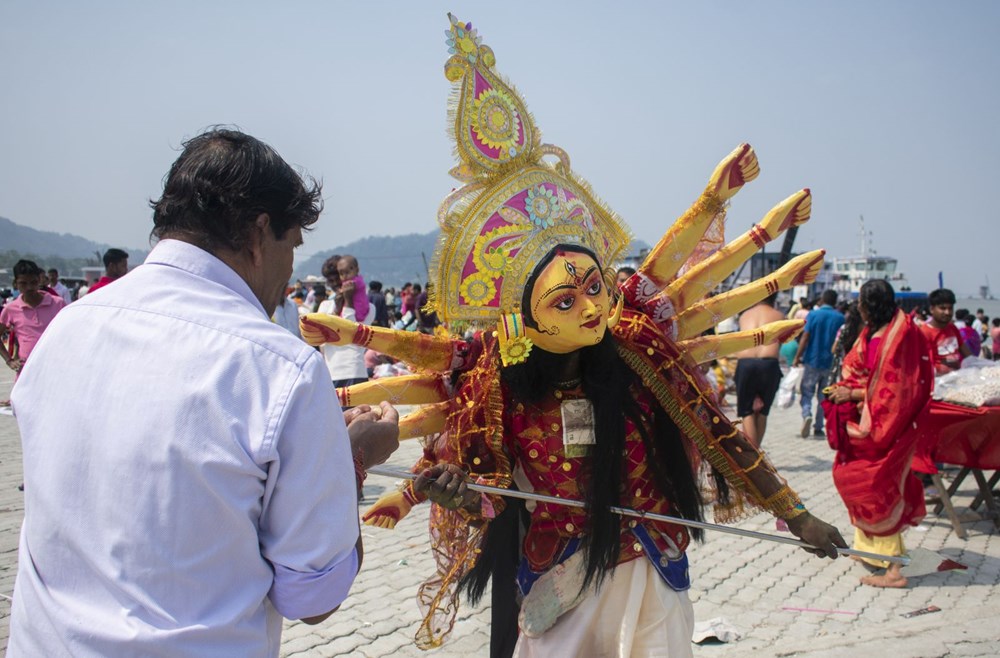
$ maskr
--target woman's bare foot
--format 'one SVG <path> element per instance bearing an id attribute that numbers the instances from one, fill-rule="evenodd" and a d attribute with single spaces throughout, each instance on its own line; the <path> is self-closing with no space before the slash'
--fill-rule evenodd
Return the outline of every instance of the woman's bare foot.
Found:
<path id="1" fill-rule="evenodd" d="M 861 578 L 861 583 L 867 585 L 875 587 L 892 588 L 903 588 L 907 586 L 908 582 L 907 578 L 902 575 L 899 564 L 891 564 L 884 575 L 876 575 L 866 576 Z"/>
<path id="2" fill-rule="evenodd" d="M 887 574 L 883 575 L 877 575 L 865 576 L 860 579 L 862 584 L 875 587 L 892 588 L 905 588 L 909 581 L 904 577 L 900 576 L 897 578 L 892 578 Z"/>

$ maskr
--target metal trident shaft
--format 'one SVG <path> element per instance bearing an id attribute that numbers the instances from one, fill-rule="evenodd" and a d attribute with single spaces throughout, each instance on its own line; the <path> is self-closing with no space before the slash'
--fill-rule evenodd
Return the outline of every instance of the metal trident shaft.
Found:
<path id="1" fill-rule="evenodd" d="M 662 521 L 690 527 L 721 532 L 761 540 L 807 548 L 817 548 L 803 541 L 771 534 L 686 519 L 627 508 L 612 506 L 609 510 L 622 515 L 647 520 Z M 585 509 L 586 503 L 582 501 L 477 484 L 469 482 L 466 486 L 473 491 L 533 501 Z M 838 552 L 842 555 L 854 556 L 897 563 L 904 566 L 910 563 L 910 558 L 903 556 L 891 556 L 837 547 Z M 371 474 L 400 479 L 414 480 L 418 475 L 407 471 L 385 466 L 373 466 L 366 471 Z"/>

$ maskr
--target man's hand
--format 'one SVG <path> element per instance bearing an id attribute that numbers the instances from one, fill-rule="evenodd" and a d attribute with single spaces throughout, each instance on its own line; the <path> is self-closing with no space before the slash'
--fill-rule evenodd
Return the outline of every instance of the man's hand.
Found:
<path id="1" fill-rule="evenodd" d="M 382 402 L 379 407 L 359 406 L 344 413 L 352 448 L 352 454 L 357 454 L 360 449 L 363 461 L 363 465 L 366 470 L 372 466 L 384 463 L 399 446 L 399 415 L 395 408 L 387 402 Z"/>
<path id="2" fill-rule="evenodd" d="M 448 464 L 438 464 L 421 472 L 414 482 L 414 491 L 424 494 L 433 502 L 447 509 L 457 509 L 461 507 L 467 507 L 477 504 L 481 495 L 468 489 L 467 484 L 468 476 L 458 465 Z"/>
<path id="3" fill-rule="evenodd" d="M 8 367 L 16 373 L 19 373 L 23 366 L 23 360 L 19 358 L 13 358 L 6 362 Z"/>
<path id="4" fill-rule="evenodd" d="M 821 557 L 837 558 L 839 554 L 836 547 L 848 548 L 844 539 L 836 528 L 811 515 L 808 511 L 786 522 L 790 531 L 800 539 L 816 548 L 803 548 L 808 552 Z"/>

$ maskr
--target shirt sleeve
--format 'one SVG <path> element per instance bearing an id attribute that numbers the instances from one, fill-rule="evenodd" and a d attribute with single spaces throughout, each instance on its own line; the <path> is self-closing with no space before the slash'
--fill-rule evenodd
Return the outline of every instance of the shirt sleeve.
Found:
<path id="1" fill-rule="evenodd" d="M 274 567 L 274 580 L 268 596 L 279 613 L 291 620 L 328 613 L 344 601 L 358 571 L 359 561 L 355 546 L 360 532 L 353 461 L 346 426 L 325 366 L 318 353 L 306 347 L 308 353 L 302 370 L 278 416 L 260 526 L 261 553 Z"/>

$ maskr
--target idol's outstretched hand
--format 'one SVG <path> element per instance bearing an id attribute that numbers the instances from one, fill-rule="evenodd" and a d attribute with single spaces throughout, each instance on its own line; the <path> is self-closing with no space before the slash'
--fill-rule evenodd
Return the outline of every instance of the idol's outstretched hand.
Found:
<path id="1" fill-rule="evenodd" d="M 800 539 L 810 544 L 816 548 L 803 548 L 807 551 L 821 557 L 837 558 L 839 554 L 837 548 L 849 548 L 837 528 L 813 516 L 809 512 L 805 512 L 792 519 L 787 520 L 788 529 Z"/>
<path id="2" fill-rule="evenodd" d="M 357 329 L 358 323 L 325 313 L 310 313 L 300 318 L 300 330 L 304 341 L 310 345 L 315 346 L 326 344 L 339 345 L 350 345 Z"/>
<path id="3" fill-rule="evenodd" d="M 392 491 L 380 497 L 362 516 L 362 520 L 366 525 L 389 529 L 394 529 L 398 522 L 408 514 L 412 507 L 411 503 L 401 491 Z"/>
<path id="4" fill-rule="evenodd" d="M 709 180 L 708 190 L 715 192 L 722 200 L 727 200 L 734 196 L 742 186 L 756 178 L 760 173 L 757 156 L 749 144 L 744 143 L 739 146 L 724 159 L 719 164 L 713 172 Z"/>

